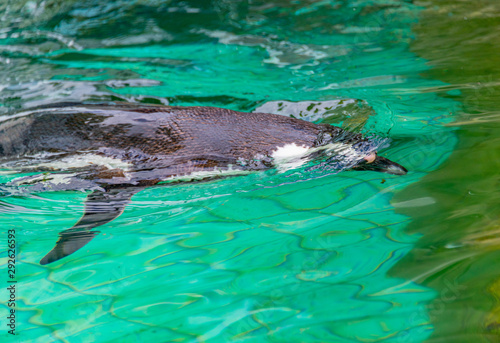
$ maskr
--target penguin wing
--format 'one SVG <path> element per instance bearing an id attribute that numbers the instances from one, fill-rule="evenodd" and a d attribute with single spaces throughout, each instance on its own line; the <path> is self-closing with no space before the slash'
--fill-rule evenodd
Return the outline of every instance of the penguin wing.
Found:
<path id="1" fill-rule="evenodd" d="M 94 191 L 88 195 L 85 204 L 85 210 L 83 215 L 77 223 L 70 229 L 60 232 L 59 239 L 53 249 L 41 259 L 40 264 L 44 265 L 52 263 L 72 254 L 82 248 L 94 238 L 99 232 L 92 229 L 110 222 L 118 217 L 123 211 L 125 207 L 130 201 L 132 196 L 144 188 L 140 187 L 125 187 L 123 188 L 114 188 Z"/>

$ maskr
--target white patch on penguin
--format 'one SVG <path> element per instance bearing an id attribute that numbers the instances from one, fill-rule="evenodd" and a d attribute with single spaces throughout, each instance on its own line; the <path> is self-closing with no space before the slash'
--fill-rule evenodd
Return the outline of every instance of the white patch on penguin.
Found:
<path id="1" fill-rule="evenodd" d="M 49 162 L 43 162 L 36 165 L 32 166 L 32 168 L 44 168 L 56 170 L 66 170 L 76 168 L 83 168 L 92 166 L 96 165 L 105 167 L 109 169 L 121 169 L 127 171 L 132 165 L 132 164 L 125 162 L 120 159 L 93 154 L 81 154 L 61 158 L 55 161 Z"/>
<path id="2" fill-rule="evenodd" d="M 36 183 L 48 183 L 53 185 L 70 184 L 76 174 L 50 174 L 46 173 L 46 174 L 33 175 L 14 179 L 9 182 L 8 185 L 13 185 L 18 186 L 35 184 Z"/>
<path id="3" fill-rule="evenodd" d="M 52 191 L 75 190 L 83 191 L 90 190 L 97 190 L 104 191 L 104 189 L 91 181 L 78 178 L 78 174 L 68 173 L 63 174 L 53 173 L 42 173 L 44 174 L 31 175 L 17 178 L 10 181 L 5 184 L 8 188 L 13 186 L 16 188 L 15 192 L 21 192 L 18 194 L 23 194 L 24 191 L 32 192 L 33 191 Z"/>
<path id="4" fill-rule="evenodd" d="M 215 177 L 227 176 L 248 174 L 250 172 L 243 170 L 237 169 L 233 169 L 230 164 L 227 169 L 217 168 L 212 169 L 214 170 L 198 171 L 194 172 L 184 175 L 175 175 L 168 178 L 162 181 L 187 181 L 198 180 Z"/>
<path id="5" fill-rule="evenodd" d="M 315 152 L 322 151 L 327 158 L 331 157 L 335 157 L 335 160 L 339 162 L 347 168 L 365 159 L 372 152 L 361 152 L 354 148 L 351 144 L 347 144 L 340 142 L 337 142 L 313 148 L 305 146 L 299 146 L 294 143 L 283 146 L 274 151 L 271 156 L 274 160 L 274 163 L 279 172 L 283 172 L 292 169 L 300 167 L 310 160 L 309 156 Z"/>
<path id="6" fill-rule="evenodd" d="M 297 168 L 301 166 L 307 162 L 306 156 L 311 152 L 310 148 L 304 145 L 300 146 L 294 143 L 288 144 L 278 148 L 270 154 L 274 161 L 274 163 L 279 172 L 284 172 L 288 170 Z"/>

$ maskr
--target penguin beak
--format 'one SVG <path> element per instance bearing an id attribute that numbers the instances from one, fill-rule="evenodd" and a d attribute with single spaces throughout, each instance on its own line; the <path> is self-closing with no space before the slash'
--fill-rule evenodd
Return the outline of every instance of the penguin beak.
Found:
<path id="1" fill-rule="evenodd" d="M 408 172 L 406 168 L 390 160 L 380 156 L 376 156 L 372 163 L 365 160 L 352 169 L 359 170 L 368 170 L 387 173 L 397 175 L 404 175 Z"/>

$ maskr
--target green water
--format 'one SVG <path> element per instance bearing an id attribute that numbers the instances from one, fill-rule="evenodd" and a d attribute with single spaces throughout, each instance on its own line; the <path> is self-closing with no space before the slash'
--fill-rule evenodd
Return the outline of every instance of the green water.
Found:
<path id="1" fill-rule="evenodd" d="M 346 171 L 338 174 L 268 172 L 204 183 L 149 188 L 136 195 L 121 217 L 100 228 L 101 234 L 87 246 L 70 257 L 45 267 L 37 263 L 53 246 L 60 231 L 71 227 L 82 214 L 86 192 L 48 192 L 0 198 L 2 280 L 7 279 L 7 229 L 17 230 L 17 337 L 10 336 L 2 318 L 2 341 L 15 342 L 421 342 L 496 341 L 500 309 L 494 304 L 500 288 L 495 268 L 498 224 L 498 150 L 496 146 L 496 69 L 494 37 L 498 29 L 494 1 L 467 2 L 353 1 L 62 1 L 40 1 L 14 1 L 0 5 L 0 112 L 2 116 L 19 109 L 60 101 L 114 101 L 216 106 L 249 112 L 277 101 L 292 109 L 301 107 L 303 118 L 328 122 L 392 139 L 389 147 L 379 153 L 407 167 L 411 173 L 400 177 L 374 173 Z M 319 103 L 336 104 L 330 112 L 314 112 Z M 0 317 L 5 319 L 7 292 L 3 286 Z M 2 184 L 21 175 L 5 173 L 0 175 Z M 470 29 L 464 28 L 465 12 Z"/>

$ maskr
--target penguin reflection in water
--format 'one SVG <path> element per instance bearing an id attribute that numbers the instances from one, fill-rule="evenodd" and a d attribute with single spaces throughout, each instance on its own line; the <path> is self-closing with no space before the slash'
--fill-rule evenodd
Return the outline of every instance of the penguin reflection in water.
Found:
<path id="1" fill-rule="evenodd" d="M 30 110 L 13 115 L 0 123 L 0 165 L 23 171 L 31 167 L 38 171 L 58 171 L 62 173 L 44 174 L 15 179 L 9 184 L 19 186 L 30 184 L 33 190 L 82 189 L 94 190 L 86 198 L 84 216 L 71 228 L 61 232 L 55 247 L 40 260 L 41 265 L 52 263 L 77 251 L 93 239 L 98 232 L 92 230 L 117 218 L 133 195 L 144 188 L 165 181 L 202 179 L 274 168 L 285 169 L 295 168 L 312 161 L 321 161 L 322 165 L 341 163 L 345 169 L 368 170 L 404 175 L 407 171 L 404 167 L 376 154 L 377 145 L 367 139 L 334 126 L 313 123 L 280 115 L 261 113 L 245 113 L 213 107 L 176 107 L 119 103 L 104 105 L 73 104 L 65 103 Z"/>

